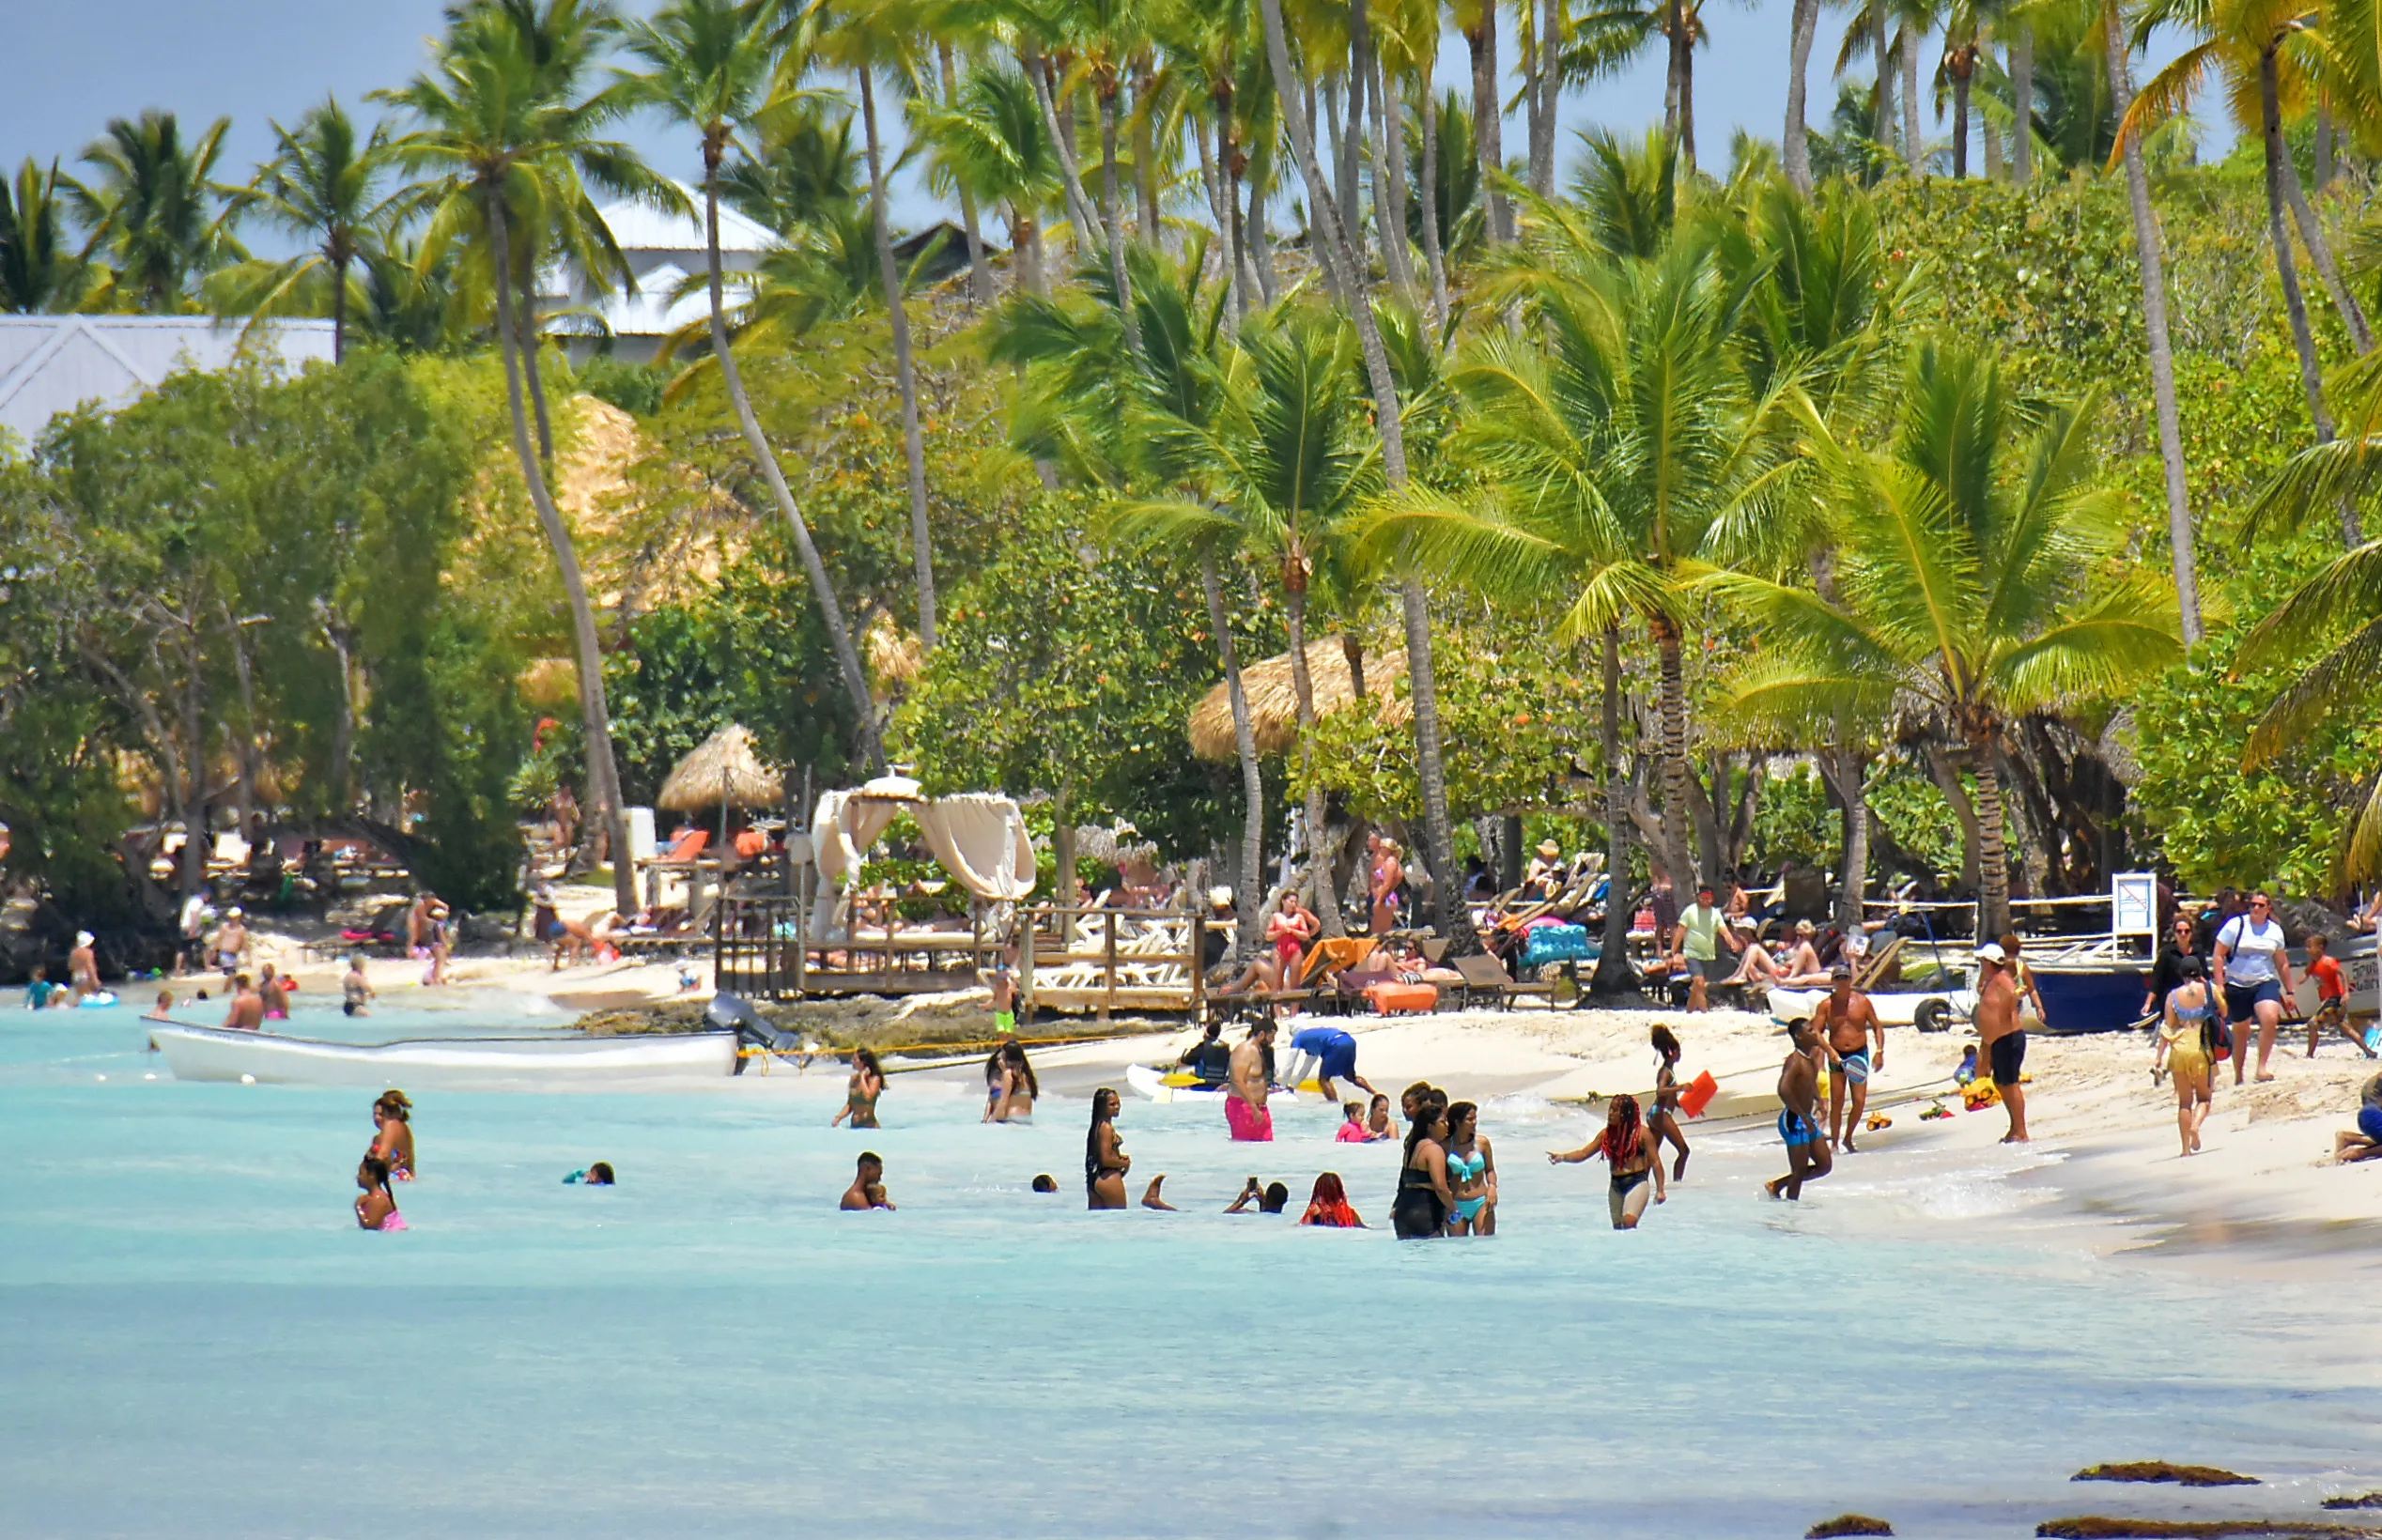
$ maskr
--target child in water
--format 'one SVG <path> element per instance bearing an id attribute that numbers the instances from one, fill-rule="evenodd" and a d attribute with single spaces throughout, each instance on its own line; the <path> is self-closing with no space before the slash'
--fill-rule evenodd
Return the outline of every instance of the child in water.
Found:
<path id="1" fill-rule="evenodd" d="M 1350 1101 L 1343 1104 L 1344 1121 L 1336 1133 L 1336 1142 L 1348 1143 L 1368 1143 L 1370 1137 L 1366 1125 L 1366 1108 L 1363 1102 Z"/>
<path id="2" fill-rule="evenodd" d="M 170 1021 L 175 999 L 171 989 L 159 991 L 153 1009 L 145 1019 L 159 1021 Z"/>
<path id="3" fill-rule="evenodd" d="M 873 1152 L 863 1152 L 857 1158 L 855 1180 L 841 1198 L 840 1209 L 846 1211 L 858 1211 L 880 1209 L 891 1211 L 895 1207 L 889 1200 L 883 1178 L 884 1167 L 881 1158 Z"/>

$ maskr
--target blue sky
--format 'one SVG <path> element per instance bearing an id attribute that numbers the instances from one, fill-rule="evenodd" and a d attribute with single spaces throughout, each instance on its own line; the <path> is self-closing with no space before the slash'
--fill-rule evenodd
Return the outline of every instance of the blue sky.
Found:
<path id="1" fill-rule="evenodd" d="M 439 30 L 442 0 L 240 0 L 232 6 L 195 6 L 185 0 L 40 0 L 9 8 L 8 48 L 0 51 L 0 163 L 12 168 L 27 155 L 68 163 L 114 117 L 155 106 L 178 112 L 193 131 L 220 115 L 232 116 L 225 175 L 240 177 L 271 148 L 269 118 L 287 122 L 332 92 L 357 110 L 367 90 L 402 82 L 423 63 L 425 38 Z M 1698 142 L 1708 164 L 1725 164 L 1729 135 L 1739 126 L 1775 141 L 1783 122 L 1788 18 L 1787 0 L 1729 1 L 1706 8 L 1713 40 L 1697 66 Z M 1567 97 L 1562 109 L 1568 166 L 1571 131 L 1597 123 L 1633 131 L 1660 118 L 1663 71 L 1659 58 L 1649 58 L 1630 75 Z M 1835 92 L 1826 74 L 1841 36 L 1845 11 L 1823 10 L 1812 70 L 1810 118 L 1823 124 Z M 695 170 L 691 146 L 656 124 L 639 123 L 629 132 L 661 168 L 690 178 Z M 931 216 L 931 203 L 914 189 L 903 190 L 896 221 L 908 225 Z M 1461 46 L 1452 42 L 1443 53 L 1444 83 L 1462 86 L 1466 70 Z M 1508 153 L 1520 154 L 1523 141 L 1518 125 L 1508 130 Z M 1509 32 L 1502 52 L 1509 68 L 1515 50 Z"/>

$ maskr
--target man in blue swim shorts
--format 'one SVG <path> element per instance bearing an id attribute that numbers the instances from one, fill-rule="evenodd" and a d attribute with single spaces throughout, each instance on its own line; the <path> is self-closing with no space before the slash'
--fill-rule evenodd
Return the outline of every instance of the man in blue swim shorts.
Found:
<path id="1" fill-rule="evenodd" d="M 1363 1089 L 1369 1096 L 1379 1094 L 1356 1070 L 1356 1043 L 1353 1036 L 1343 1030 L 1318 1026 L 1303 1029 L 1293 1036 L 1291 1045 L 1294 1055 L 1283 1084 L 1294 1089 L 1305 1080 L 1311 1061 L 1317 1066 L 1314 1070 L 1321 1093 L 1328 1102 L 1338 1100 L 1334 1081 L 1344 1078 Z"/>
<path id="2" fill-rule="evenodd" d="M 1799 1199 L 1804 1183 L 1827 1176 L 1833 1165 L 1833 1154 L 1817 1115 L 1818 1039 L 1810 1022 L 1802 1022 L 1791 1026 L 1794 1048 L 1783 1065 L 1777 1089 L 1784 1108 L 1776 1125 L 1786 1147 L 1790 1172 L 1764 1185 L 1771 1198 Z"/>
<path id="3" fill-rule="evenodd" d="M 1851 968 L 1840 962 L 1831 970 L 1831 993 L 1813 1012 L 1812 1025 L 1836 1072 L 1831 1074 L 1829 1097 L 1831 1144 L 1847 1152 L 1857 1152 L 1855 1137 L 1862 1128 L 1865 1113 L 1868 1079 L 1873 1071 L 1884 1070 L 1885 1038 L 1883 1027 L 1866 995 L 1853 988 Z"/>
<path id="4" fill-rule="evenodd" d="M 2363 1085 L 2356 1130 L 2336 1134 L 2335 1160 L 2342 1162 L 2354 1162 L 2382 1157 L 2382 1074 L 2375 1074 Z"/>

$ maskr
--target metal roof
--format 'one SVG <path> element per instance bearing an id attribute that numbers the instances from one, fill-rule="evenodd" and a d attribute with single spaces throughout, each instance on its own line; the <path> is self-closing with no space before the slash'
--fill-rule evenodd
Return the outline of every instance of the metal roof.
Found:
<path id="1" fill-rule="evenodd" d="M 255 325 L 199 316 L 0 316 L 0 425 L 29 446 L 55 415 L 92 401 L 106 408 L 123 406 L 181 367 L 211 371 L 226 367 L 246 347 L 295 364 L 333 359 L 334 328 L 330 320 L 286 319 Z"/>

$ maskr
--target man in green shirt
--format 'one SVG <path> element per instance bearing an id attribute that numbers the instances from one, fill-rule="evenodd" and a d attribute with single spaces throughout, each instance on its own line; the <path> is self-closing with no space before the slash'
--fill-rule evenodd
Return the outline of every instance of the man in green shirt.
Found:
<path id="1" fill-rule="evenodd" d="M 1708 884 L 1698 887 L 1695 904 L 1682 912 L 1672 939 L 1673 949 L 1690 981 L 1688 1009 L 1698 1012 L 1708 1009 L 1708 983 L 1725 978 L 1728 971 L 1719 962 L 1719 935 L 1724 922 L 1722 914 L 1713 904 L 1713 888 Z"/>

